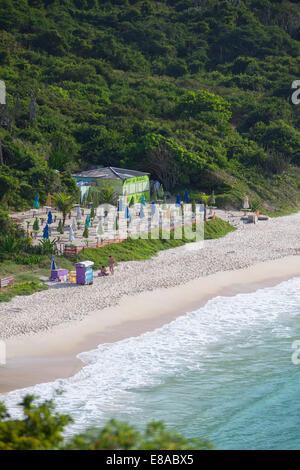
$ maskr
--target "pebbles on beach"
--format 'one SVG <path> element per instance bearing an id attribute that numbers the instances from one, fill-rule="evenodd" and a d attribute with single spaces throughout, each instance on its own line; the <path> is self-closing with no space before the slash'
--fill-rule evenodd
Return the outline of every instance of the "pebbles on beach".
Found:
<path id="1" fill-rule="evenodd" d="M 65 324 L 75 320 L 81 320 L 92 312 L 117 304 L 123 295 L 133 295 L 145 291 L 176 286 L 197 278 L 221 271 L 234 270 L 244 268 L 256 263 L 292 255 L 300 255 L 300 213 L 294 215 L 262 221 L 257 224 L 244 224 L 240 218 L 240 214 L 232 214 L 218 211 L 217 215 L 227 220 L 237 227 L 237 231 L 230 233 L 223 238 L 204 241 L 203 247 L 190 244 L 161 252 L 155 257 L 150 260 L 120 263 L 116 268 L 115 275 L 101 278 L 95 277 L 94 284 L 90 286 L 78 286 L 74 284 L 50 284 L 49 290 L 36 293 L 31 296 L 19 296 L 14 298 L 8 303 L 0 303 L 0 338 L 4 339 L 15 336 L 48 330 L 55 326 Z"/>

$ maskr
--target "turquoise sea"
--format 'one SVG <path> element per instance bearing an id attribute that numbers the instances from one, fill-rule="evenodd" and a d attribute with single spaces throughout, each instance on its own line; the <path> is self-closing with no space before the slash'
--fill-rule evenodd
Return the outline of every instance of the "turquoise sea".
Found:
<path id="1" fill-rule="evenodd" d="M 261 289 L 254 293 L 237 295 L 233 297 L 217 297 L 211 300 L 203 307 L 178 318 L 170 324 L 151 332 L 115 343 L 102 345 L 95 350 L 78 355 L 86 363 L 82 370 L 71 378 L 12 392 L 2 397 L 16 417 L 19 413 L 16 404 L 26 392 L 38 394 L 42 398 L 54 398 L 59 411 L 71 414 L 76 422 L 68 430 L 68 434 L 81 430 L 89 426 L 100 426 L 112 417 L 127 421 L 140 427 L 152 420 L 163 420 L 169 428 L 180 432 L 189 437 L 209 437 L 217 449 L 300 449 L 300 365 L 292 363 L 292 343 L 300 338 L 300 278 L 295 278 L 271 288 Z M 55 390 L 64 391 L 63 395 L 57 395 Z"/>

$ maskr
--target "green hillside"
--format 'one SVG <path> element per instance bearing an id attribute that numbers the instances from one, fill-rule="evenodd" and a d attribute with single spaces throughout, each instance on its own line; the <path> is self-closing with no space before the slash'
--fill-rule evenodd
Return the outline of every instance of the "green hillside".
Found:
<path id="1" fill-rule="evenodd" d="M 291 105 L 291 83 L 299 77 L 300 59 L 299 2 L 258 0 L 164 0 L 160 1 L 140 0 L 99 1 L 93 0 L 0 0 L 0 79 L 5 81 L 7 90 L 7 105 L 0 105 L 0 206 L 4 211 L 31 206 L 37 192 L 43 204 L 48 192 L 66 191 L 77 197 L 77 190 L 69 172 L 95 165 L 123 166 L 152 172 L 152 178 L 158 178 L 171 193 L 188 187 L 196 193 L 215 191 L 217 205 L 238 204 L 245 193 L 253 200 L 262 200 L 268 211 L 293 209 L 300 203 L 300 106 Z M 0 230 L 5 223 L 0 211 Z"/>

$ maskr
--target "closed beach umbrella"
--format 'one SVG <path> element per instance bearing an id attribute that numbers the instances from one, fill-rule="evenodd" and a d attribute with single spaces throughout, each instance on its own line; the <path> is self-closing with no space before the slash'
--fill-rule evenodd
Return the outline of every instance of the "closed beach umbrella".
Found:
<path id="1" fill-rule="evenodd" d="M 128 220 L 130 217 L 130 213 L 128 205 L 127 207 L 126 205 L 125 216 Z"/>
<path id="2" fill-rule="evenodd" d="M 49 239 L 49 227 L 47 223 L 43 230 L 43 238 L 45 239 Z"/>
<path id="3" fill-rule="evenodd" d="M 155 207 L 155 210 L 153 214 L 152 215 L 152 219 L 154 223 L 158 223 L 159 221 L 159 211 L 157 207 Z"/>
<path id="4" fill-rule="evenodd" d="M 185 203 L 189 203 L 189 192 L 186 188 L 184 196 L 184 201 Z"/>
<path id="5" fill-rule="evenodd" d="M 158 191 L 158 195 L 160 199 L 163 199 L 164 195 L 164 192 L 163 187 L 161 184 Z"/>
<path id="6" fill-rule="evenodd" d="M 90 216 L 88 215 L 86 216 L 85 225 L 88 227 L 90 227 L 91 223 L 90 220 Z"/>
<path id="7" fill-rule="evenodd" d="M 177 194 L 176 201 L 176 206 L 180 206 L 181 204 L 180 198 L 179 194 Z"/>
<path id="8" fill-rule="evenodd" d="M 249 203 L 248 198 L 249 197 L 245 196 L 243 202 L 243 208 L 245 209 L 249 209 Z"/>
<path id="9" fill-rule="evenodd" d="M 100 238 L 104 233 L 104 231 L 102 221 L 100 221 L 97 228 L 97 234 Z"/>
<path id="10" fill-rule="evenodd" d="M 69 236 L 69 241 L 73 242 L 75 238 L 74 233 L 72 226 L 70 227 Z"/>
<path id="11" fill-rule="evenodd" d="M 143 205 L 141 202 L 140 211 L 140 215 L 139 213 L 140 218 L 144 218 L 145 217 Z"/>
<path id="12" fill-rule="evenodd" d="M 53 223 L 53 219 L 51 210 L 49 210 L 48 215 L 48 219 L 47 224 L 51 224 Z"/>
<path id="13" fill-rule="evenodd" d="M 39 207 L 39 196 L 37 195 L 36 194 L 35 199 L 33 205 L 34 208 L 38 209 Z"/>
<path id="14" fill-rule="evenodd" d="M 123 201 L 121 197 L 118 202 L 118 211 L 122 211 L 123 209 Z"/>
<path id="15" fill-rule="evenodd" d="M 54 270 L 56 270 L 56 265 L 54 256 L 52 256 L 51 259 L 51 268 L 52 272 Z"/>
<path id="16" fill-rule="evenodd" d="M 81 209 L 79 205 L 77 208 L 77 217 L 76 215 L 77 220 L 80 220 L 81 218 Z"/>
<path id="17" fill-rule="evenodd" d="M 46 204 L 44 204 L 48 207 L 51 207 L 52 205 L 52 200 L 51 195 L 52 194 L 48 193 L 46 201 Z"/>
<path id="18" fill-rule="evenodd" d="M 156 211 L 156 207 L 155 202 L 152 202 L 151 205 L 151 215 L 154 215 Z"/>
<path id="19" fill-rule="evenodd" d="M 141 203 L 144 207 L 146 204 L 146 202 L 144 194 L 143 193 L 141 199 Z"/>

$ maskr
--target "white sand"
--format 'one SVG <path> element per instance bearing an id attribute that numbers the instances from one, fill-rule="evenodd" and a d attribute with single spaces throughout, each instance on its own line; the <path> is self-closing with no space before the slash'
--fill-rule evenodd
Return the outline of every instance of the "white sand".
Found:
<path id="1" fill-rule="evenodd" d="M 115 341 L 157 328 L 186 312 L 198 308 L 215 295 L 234 295 L 239 292 L 248 292 L 267 285 L 274 285 L 282 280 L 300 275 L 300 214 L 270 220 L 256 225 L 240 223 L 240 217 L 233 218 L 238 230 L 221 239 L 205 241 L 203 249 L 196 243 L 162 252 L 155 258 L 145 261 L 121 263 L 116 269 L 115 275 L 104 278 L 97 278 L 92 286 L 83 286 L 56 284 L 48 290 L 26 297 L 17 297 L 7 304 L 0 304 L 0 339 L 6 339 L 8 364 L 0 369 L 0 392 L 72 375 L 83 365 L 76 357 L 79 352 L 94 349 L 99 343 Z M 218 215 L 225 216 L 221 211 Z"/>
<path id="2" fill-rule="evenodd" d="M 96 348 L 99 344 L 117 341 L 153 330 L 173 320 L 178 316 L 199 308 L 216 295 L 231 296 L 238 293 L 255 291 L 259 288 L 276 285 L 281 281 L 300 275 L 300 256 L 291 256 L 283 258 L 255 264 L 247 268 L 233 271 L 220 272 L 190 281 L 180 287 L 171 287 L 167 289 L 161 289 L 122 298 L 119 305 L 92 312 L 81 321 L 74 321 L 56 326 L 49 331 L 44 331 L 34 335 L 24 335 L 6 340 L 7 350 L 7 362 L 5 366 L 0 367 L 0 394 L 11 390 L 74 375 L 84 364 L 76 357 L 79 352 L 86 351 Z"/>
<path id="3" fill-rule="evenodd" d="M 272 260 L 292 255 L 300 254 L 300 213 L 294 215 L 262 221 L 256 225 L 252 224 L 241 224 L 237 218 L 238 230 L 229 234 L 224 238 L 205 241 L 203 249 L 198 246 L 202 244 L 193 243 L 177 248 L 161 252 L 151 260 L 120 263 L 115 270 L 115 275 L 104 278 L 96 278 L 94 284 L 90 286 L 81 286 L 66 284 L 55 284 L 47 291 L 40 292 L 30 296 L 15 297 L 11 302 L 0 304 L 0 339 L 6 339 L 15 336 L 46 331 L 56 326 L 84 319 L 92 313 L 117 304 L 124 295 L 132 295 L 157 289 L 178 286 L 192 280 L 218 272 L 241 269 L 263 261 Z M 128 312 L 128 320 L 132 313 Z M 280 271 L 276 277 L 280 278 Z M 155 309 L 160 308 L 156 304 Z"/>

